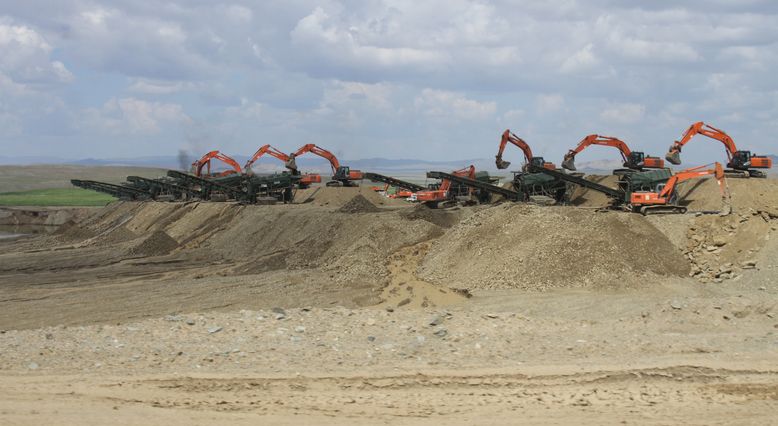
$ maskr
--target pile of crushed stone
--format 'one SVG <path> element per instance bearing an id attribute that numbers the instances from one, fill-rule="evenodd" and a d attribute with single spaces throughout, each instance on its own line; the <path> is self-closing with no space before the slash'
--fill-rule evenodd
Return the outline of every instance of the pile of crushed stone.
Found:
<path id="1" fill-rule="evenodd" d="M 71 220 L 65 223 L 52 233 L 52 237 L 63 243 L 83 241 L 88 239 L 94 237 L 95 233 L 89 229 L 78 224 Z"/>
<path id="2" fill-rule="evenodd" d="M 180 246 L 177 241 L 171 237 L 165 232 L 160 230 L 153 233 L 136 247 L 130 249 L 130 254 L 134 255 L 151 256 L 159 256 L 168 254 Z"/>
<path id="3" fill-rule="evenodd" d="M 578 186 L 573 193 L 571 197 L 570 204 L 579 207 L 597 207 L 606 206 L 610 203 L 611 198 L 600 192 L 583 187 Z M 612 175 L 597 175 L 593 174 L 583 177 L 588 181 L 596 183 L 610 188 L 617 189 L 618 187 L 618 176 Z"/>
<path id="4" fill-rule="evenodd" d="M 460 221 L 461 215 L 454 214 L 441 210 L 435 210 L 431 209 L 422 203 L 423 204 L 418 204 L 412 209 L 408 211 L 404 211 L 399 215 L 408 220 L 423 220 L 444 228 L 450 228 Z"/>
<path id="5" fill-rule="evenodd" d="M 318 206 L 327 206 L 340 207 L 351 201 L 355 196 L 360 195 L 376 206 L 383 207 L 411 207 L 410 203 L 400 199 L 396 199 L 384 196 L 380 194 L 368 187 L 312 187 L 296 192 L 294 200 L 294 204 L 312 204 Z"/>
<path id="6" fill-rule="evenodd" d="M 476 213 L 458 224 L 437 241 L 418 269 L 419 277 L 435 284 L 463 290 L 488 290 L 517 289 L 541 291 L 557 288 L 583 287 L 595 289 L 620 289 L 639 288 L 650 284 L 650 276 L 687 277 L 691 267 L 680 251 L 668 238 L 641 215 L 616 212 L 601 213 L 562 207 L 544 207 L 516 204 L 504 204 Z"/>
<path id="7" fill-rule="evenodd" d="M 341 207 L 336 211 L 339 213 L 353 214 L 362 213 L 375 213 L 380 212 L 380 209 L 373 204 L 360 194 L 354 197 L 347 203 Z"/>

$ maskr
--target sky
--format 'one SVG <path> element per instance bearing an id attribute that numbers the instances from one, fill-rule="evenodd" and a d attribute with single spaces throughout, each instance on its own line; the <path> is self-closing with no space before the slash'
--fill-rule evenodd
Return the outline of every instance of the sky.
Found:
<path id="1" fill-rule="evenodd" d="M 778 154 L 778 3 L 773 0 L 629 1 L 604 0 L 484 1 L 454 0 L 237 1 L 173 0 L 0 0 L 0 156 L 13 157 L 40 155 L 99 159 L 204 153 L 216 149 L 225 154 L 249 156 L 266 143 L 286 153 L 311 142 L 345 159 L 368 158 L 450 160 L 494 157 L 503 131 L 509 129 L 529 144 L 535 155 L 557 163 L 588 134 L 618 137 L 634 150 L 661 157 L 692 123 L 702 121 L 729 134 L 740 149 L 762 154 Z M 697 164 L 727 160 L 723 145 L 717 141 L 699 135 L 682 150 L 683 162 Z M 620 158 L 615 148 L 593 146 L 578 155 L 576 161 Z M 518 148 L 508 146 L 503 158 L 520 163 L 523 157 Z"/>

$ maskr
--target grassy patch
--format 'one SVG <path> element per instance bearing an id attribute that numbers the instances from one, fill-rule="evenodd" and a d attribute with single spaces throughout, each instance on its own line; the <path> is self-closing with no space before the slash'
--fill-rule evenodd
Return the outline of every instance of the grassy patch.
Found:
<path id="1" fill-rule="evenodd" d="M 42 189 L 14 192 L 4 192 L 0 193 L 0 205 L 5 206 L 102 206 L 117 199 L 106 194 L 80 188 L 72 187 L 70 188 L 58 188 Z"/>

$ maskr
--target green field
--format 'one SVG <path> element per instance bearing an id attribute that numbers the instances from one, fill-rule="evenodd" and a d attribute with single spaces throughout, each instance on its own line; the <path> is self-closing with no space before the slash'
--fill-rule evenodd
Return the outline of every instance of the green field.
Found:
<path id="1" fill-rule="evenodd" d="M 42 189 L 13 192 L 0 192 L 0 206 L 102 206 L 117 199 L 109 195 L 93 191 L 75 187 L 68 188 L 58 188 Z"/>

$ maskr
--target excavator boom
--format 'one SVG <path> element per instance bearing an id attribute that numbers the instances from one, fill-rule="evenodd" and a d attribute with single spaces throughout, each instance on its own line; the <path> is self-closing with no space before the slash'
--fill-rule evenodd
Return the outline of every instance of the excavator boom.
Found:
<path id="1" fill-rule="evenodd" d="M 233 170 L 222 173 L 219 176 L 235 173 L 242 173 L 240 166 L 236 161 L 229 157 L 220 153 L 219 151 L 211 151 L 203 156 L 192 164 L 190 172 L 194 174 L 197 178 L 201 176 L 203 167 L 206 167 L 206 174 L 210 174 L 210 161 L 215 158 L 233 167 Z"/>
<path id="2" fill-rule="evenodd" d="M 362 179 L 362 172 L 357 170 L 350 170 L 348 166 L 341 166 L 334 154 L 313 144 L 306 144 L 299 149 L 294 153 L 290 154 L 287 159 L 287 167 L 291 169 L 296 170 L 295 158 L 298 156 L 308 152 L 311 152 L 324 158 L 329 161 L 332 169 L 334 182 L 339 182 L 344 185 L 352 185 L 353 181 Z"/>
<path id="3" fill-rule="evenodd" d="M 629 169 L 640 170 L 644 168 L 659 168 L 664 167 L 664 161 L 655 157 L 646 156 L 641 152 L 631 151 L 627 145 L 622 141 L 616 138 L 594 134 L 586 137 L 580 142 L 575 149 L 571 150 L 565 155 L 564 160 L 561 164 L 563 168 L 574 171 L 577 170 L 574 163 L 575 156 L 586 148 L 592 145 L 599 145 L 616 147 L 619 151 L 623 160 L 623 165 Z"/>
<path id="4" fill-rule="evenodd" d="M 518 147 L 524 152 L 525 162 L 552 169 L 557 167 L 551 163 L 546 163 L 542 157 L 533 157 L 531 149 L 527 143 L 513 133 L 508 129 L 503 133 L 498 153 L 495 162 L 498 169 L 505 169 L 509 167 L 511 163 L 502 160 L 502 155 L 508 142 L 510 142 Z"/>
<path id="5" fill-rule="evenodd" d="M 272 147 L 269 145 L 265 145 L 259 149 L 249 161 L 245 164 L 244 168 L 248 174 L 254 174 L 251 170 L 251 165 L 260 158 L 263 154 L 268 154 L 280 160 L 285 162 L 288 156 L 282 152 L 277 149 Z"/>
<path id="6" fill-rule="evenodd" d="M 641 191 L 632 193 L 630 201 L 633 207 L 644 214 L 649 214 L 649 212 L 685 212 L 686 208 L 677 205 L 678 199 L 676 192 L 676 186 L 682 181 L 694 178 L 708 176 L 712 175 L 716 177 L 722 196 L 723 205 L 722 212 L 728 215 L 731 211 L 730 195 L 729 194 L 724 171 L 720 163 L 716 162 L 714 169 L 709 169 L 701 170 L 705 165 L 686 170 L 675 174 L 668 180 L 666 184 L 655 192 L 645 192 Z"/>

